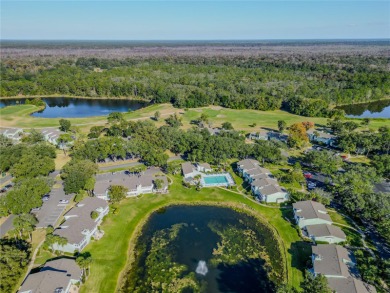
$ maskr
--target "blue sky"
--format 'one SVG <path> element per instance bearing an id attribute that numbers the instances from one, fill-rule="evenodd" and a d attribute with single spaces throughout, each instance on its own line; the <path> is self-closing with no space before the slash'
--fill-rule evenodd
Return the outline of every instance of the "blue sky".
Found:
<path id="1" fill-rule="evenodd" d="M 390 38 L 390 1 L 320 1 L 316 0 L 304 1 L 205 1 L 73 1 L 31 1 L 1 0 L 1 39 L 79 39 L 102 40 L 197 40 L 234 39 L 299 39 Z"/>

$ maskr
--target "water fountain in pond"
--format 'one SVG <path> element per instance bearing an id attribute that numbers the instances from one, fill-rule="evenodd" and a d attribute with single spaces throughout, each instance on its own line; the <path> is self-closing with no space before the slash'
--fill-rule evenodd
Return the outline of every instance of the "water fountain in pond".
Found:
<path id="1" fill-rule="evenodd" d="M 201 262 L 200 260 L 196 269 L 196 273 L 204 276 L 207 274 L 208 270 L 207 266 L 205 261 L 201 260 Z"/>

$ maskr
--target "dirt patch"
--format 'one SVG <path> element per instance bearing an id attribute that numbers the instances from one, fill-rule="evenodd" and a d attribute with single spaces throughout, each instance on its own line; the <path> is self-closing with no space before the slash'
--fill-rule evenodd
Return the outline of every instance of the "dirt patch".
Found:
<path id="1" fill-rule="evenodd" d="M 226 118 L 226 115 L 220 114 L 215 117 L 219 118 Z"/>

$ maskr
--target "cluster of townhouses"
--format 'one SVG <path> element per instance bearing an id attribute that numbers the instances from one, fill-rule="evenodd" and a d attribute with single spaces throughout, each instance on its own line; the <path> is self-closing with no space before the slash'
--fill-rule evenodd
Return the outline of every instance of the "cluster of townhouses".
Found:
<path id="1" fill-rule="evenodd" d="M 44 128 L 46 129 L 41 129 L 39 130 L 42 134 L 45 140 L 46 141 L 52 144 L 61 148 L 58 141 L 59 136 L 65 132 L 63 132 L 55 128 Z M 0 134 L 4 135 L 6 137 L 11 139 L 15 142 L 19 142 L 23 136 L 24 132 L 23 129 L 19 128 L 1 128 L 0 130 Z"/>
<path id="2" fill-rule="evenodd" d="M 168 193 L 168 181 L 166 175 L 157 175 L 150 172 L 133 174 L 129 172 L 125 171 L 126 172 L 120 172 L 98 175 L 96 179 L 96 183 L 93 192 L 96 197 L 102 199 L 109 200 L 109 190 L 111 186 L 115 185 L 119 185 L 124 187 L 128 189 L 127 195 L 128 197 L 151 193 Z M 156 183 L 158 179 L 162 184 L 158 187 Z"/>
<path id="3" fill-rule="evenodd" d="M 98 229 L 98 228 L 101 223 L 104 216 L 108 214 L 109 208 L 107 201 L 94 197 L 87 197 L 70 210 L 64 215 L 65 221 L 56 229 L 55 229 L 53 234 L 66 238 L 68 244 L 62 245 L 57 243 L 52 246 L 54 250 L 72 253 L 78 251 L 82 251 L 92 238 L 96 239 L 100 239 L 104 233 Z"/>
<path id="4" fill-rule="evenodd" d="M 335 293 L 375 293 L 376 291 L 374 287 L 361 281 L 359 275 L 355 259 L 352 253 L 342 246 L 335 243 L 346 242 L 346 236 L 340 228 L 332 225 L 332 221 L 326 210 L 325 206 L 317 202 L 311 201 L 302 201 L 293 204 L 294 216 L 296 222 L 301 229 L 304 235 L 311 238 L 315 243 L 320 242 L 327 242 L 332 244 L 319 244 L 312 246 L 312 262 L 313 266 L 309 271 L 315 276 L 320 274 L 327 278 L 328 285 Z"/>
<path id="5" fill-rule="evenodd" d="M 3 135 L 8 138 L 16 142 L 20 141 L 21 138 L 23 133 L 23 129 L 19 128 L 1 128 L 0 130 L 0 134 Z"/>
<path id="6" fill-rule="evenodd" d="M 324 205 L 318 202 L 307 200 L 309 201 L 303 201 L 297 202 L 293 204 L 294 216 L 296 222 L 302 231 L 302 234 L 316 242 L 338 243 L 346 241 L 346 235 L 339 227 L 332 225 L 333 223 Z"/>
<path id="7" fill-rule="evenodd" d="M 244 180 L 248 182 L 251 185 L 251 189 L 253 193 L 258 199 L 267 203 L 278 203 L 286 201 L 289 199 L 289 195 L 285 189 L 281 187 L 268 169 L 261 167 L 259 162 L 255 160 L 251 159 L 244 159 L 244 160 L 237 162 L 237 169 L 239 173 L 243 176 Z"/>
<path id="8" fill-rule="evenodd" d="M 77 284 L 81 283 L 82 271 L 76 263 L 74 259 L 65 258 L 58 259 L 46 262 L 39 272 L 28 275 L 18 292 L 21 293 L 38 293 L 42 292 L 59 293 L 78 292 Z"/>
<path id="9" fill-rule="evenodd" d="M 309 129 L 307 132 L 308 137 L 311 142 L 324 144 L 330 146 L 334 146 L 336 141 L 336 137 L 328 132 L 324 130 Z M 276 140 L 284 142 L 287 142 L 288 136 L 285 134 L 280 133 L 275 131 L 261 130 L 258 132 L 253 132 L 248 135 L 248 138 L 252 140 Z"/>

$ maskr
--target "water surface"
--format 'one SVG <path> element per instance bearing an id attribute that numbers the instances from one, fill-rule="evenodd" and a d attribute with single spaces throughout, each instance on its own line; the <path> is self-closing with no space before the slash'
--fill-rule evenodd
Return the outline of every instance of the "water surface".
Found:
<path id="1" fill-rule="evenodd" d="M 146 102 L 132 100 L 118 99 L 85 99 L 62 97 L 56 98 L 45 98 L 41 99 L 46 103 L 46 108 L 41 111 L 33 113 L 31 116 L 45 118 L 77 118 L 107 115 L 112 112 L 124 112 L 137 110 L 148 105 L 148 103 Z M 26 99 L 4 99 L 0 101 L 0 108 L 11 105 L 24 104 Z"/>
<path id="2" fill-rule="evenodd" d="M 354 118 L 390 118 L 390 100 L 385 100 L 379 101 L 369 103 L 359 104 L 348 105 L 336 107 L 345 111 L 347 117 Z"/>
<path id="3" fill-rule="evenodd" d="M 251 237 L 243 234 L 252 231 L 252 240 L 269 254 L 274 271 L 283 270 L 284 265 L 279 252 L 269 229 L 252 217 L 228 208 L 205 206 L 174 206 L 153 214 L 145 226 L 136 246 L 136 260 L 132 268 L 126 275 L 126 282 L 122 289 L 123 292 L 150 292 L 154 290 L 146 285 L 148 281 L 159 282 L 165 282 L 169 279 L 171 284 L 192 280 L 201 287 L 201 292 L 235 292 L 239 293 L 262 292 L 274 292 L 276 284 L 280 282 L 277 277 L 266 274 L 270 267 L 261 257 L 249 257 L 237 262 L 237 254 L 244 253 L 250 254 L 250 249 L 244 252 L 239 249 L 249 243 Z M 224 256 L 212 253 L 224 243 L 221 239 L 228 235 L 229 243 L 236 243 L 227 250 L 232 252 L 232 255 L 223 254 Z M 182 266 L 181 278 L 174 278 L 175 282 L 166 277 L 169 271 L 178 268 Z M 183 292 L 195 292 L 190 288 L 186 288 Z M 224 231 L 223 236 L 217 231 Z M 221 258 L 226 261 L 216 261 Z"/>

